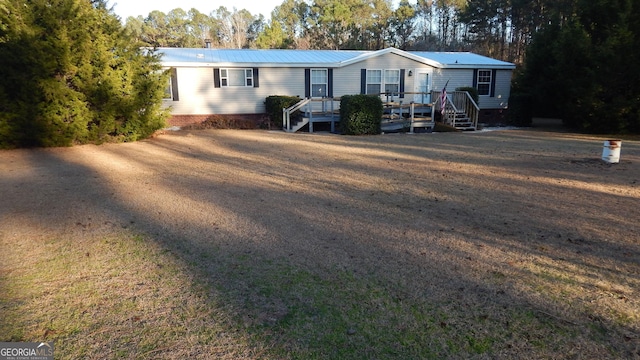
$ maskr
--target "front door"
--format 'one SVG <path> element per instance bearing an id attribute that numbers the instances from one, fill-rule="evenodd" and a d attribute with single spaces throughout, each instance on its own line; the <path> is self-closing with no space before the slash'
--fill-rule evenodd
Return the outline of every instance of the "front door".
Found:
<path id="1" fill-rule="evenodd" d="M 431 102 L 431 81 L 432 69 L 415 69 L 414 88 L 415 95 L 414 96 L 414 103 L 427 104 Z"/>

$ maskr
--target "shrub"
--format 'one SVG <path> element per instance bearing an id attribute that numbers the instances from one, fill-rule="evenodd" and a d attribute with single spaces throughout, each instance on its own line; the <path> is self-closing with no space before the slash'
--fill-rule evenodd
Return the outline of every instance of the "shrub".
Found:
<path id="1" fill-rule="evenodd" d="M 383 111 L 383 106 L 382 101 L 378 96 L 366 95 L 347 95 L 341 97 L 340 114 L 340 122 L 339 127 L 344 134 L 351 135 L 381 134 L 381 122 Z"/>
<path id="2" fill-rule="evenodd" d="M 210 115 L 203 121 L 201 123 L 191 124 L 182 127 L 183 130 L 195 130 L 218 129 L 236 129 L 249 130 L 258 128 L 258 124 L 254 121 L 250 119 L 244 119 L 239 117 L 220 115 Z"/>
<path id="3" fill-rule="evenodd" d="M 152 50 L 143 48 L 126 34 L 119 18 L 100 1 L 60 0 L 54 6 L 49 2 L 29 2 L 29 6 L 20 6 L 20 2 L 4 1 L 0 7 L 0 56 L 3 60 L 0 74 L 0 147 L 67 146 L 76 144 L 126 141 L 133 141 L 150 136 L 164 126 L 169 113 L 163 106 L 162 100 L 170 75 L 162 71 L 159 54 Z"/>
<path id="4" fill-rule="evenodd" d="M 265 101 L 265 105 L 267 114 L 270 120 L 275 126 L 279 127 L 283 126 L 282 120 L 283 112 L 283 108 L 287 108 L 292 106 L 302 100 L 299 96 L 287 96 L 273 95 L 267 97 Z M 301 116 L 300 112 L 296 111 L 292 116 L 292 119 L 294 119 Z"/>

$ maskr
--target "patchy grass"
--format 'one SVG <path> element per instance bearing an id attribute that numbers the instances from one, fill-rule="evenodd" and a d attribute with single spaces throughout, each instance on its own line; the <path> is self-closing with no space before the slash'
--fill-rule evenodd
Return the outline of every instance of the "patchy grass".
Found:
<path id="1" fill-rule="evenodd" d="M 49 239 L 25 259 L 19 252 L 8 252 L 2 271 L 11 275 L 3 279 L 2 310 L 5 315 L 0 323 L 0 341 L 56 341 L 56 358 L 210 358 L 227 359 L 250 358 L 311 359 L 425 359 L 489 357 L 544 357 L 574 349 L 576 356 L 580 351 L 566 344 L 579 344 L 587 334 L 576 329 L 574 324 L 528 308 L 495 303 L 472 304 L 453 298 L 445 302 L 416 297 L 375 278 L 346 271 L 314 272 L 297 267 L 283 259 L 263 259 L 249 254 L 221 255 L 215 249 L 195 254 L 179 253 L 178 247 L 164 248 L 147 236 L 123 234 L 96 240 Z M 501 281 L 506 275 L 494 271 L 488 280 Z M 592 328 L 593 333 L 604 335 L 606 327 Z"/>
<path id="2" fill-rule="evenodd" d="M 168 251 L 141 235 L 121 235 L 108 238 L 82 241 L 63 239 L 49 239 L 28 253 L 6 252 L 2 271 L 11 275 L 2 279 L 2 313 L 10 315 L 0 320 L 0 341 L 37 341 L 44 340 L 56 342 L 56 358 L 63 359 L 92 358 L 128 358 L 189 357 L 233 359 L 251 357 L 258 348 L 248 346 L 248 337 L 234 329 L 225 304 L 209 291 L 208 284 L 193 280 L 187 268 Z"/>

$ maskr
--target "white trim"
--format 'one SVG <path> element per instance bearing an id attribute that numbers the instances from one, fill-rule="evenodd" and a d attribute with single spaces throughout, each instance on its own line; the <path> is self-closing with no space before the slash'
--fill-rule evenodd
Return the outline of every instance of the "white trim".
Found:
<path id="1" fill-rule="evenodd" d="M 387 92 L 387 88 L 386 90 L 387 85 L 397 85 L 398 91 L 397 89 L 398 94 L 400 90 L 401 78 L 400 80 L 401 73 L 401 69 L 392 68 L 390 69 L 383 69 L 383 80 L 382 78 L 383 83 L 382 92 Z M 387 76 L 386 76 L 388 71 L 392 71 L 397 72 L 397 82 L 391 82 L 387 83 Z"/>
<path id="2" fill-rule="evenodd" d="M 376 68 L 372 69 L 366 69 L 365 76 L 365 94 L 371 94 L 369 91 L 369 85 L 379 85 L 381 89 L 377 92 L 382 94 L 384 87 L 384 69 L 379 69 Z M 376 71 L 380 72 L 380 82 L 378 83 L 373 82 L 369 82 L 369 74 L 370 70 L 371 72 Z"/>
<path id="3" fill-rule="evenodd" d="M 493 78 L 493 71 L 490 69 L 478 69 L 475 81 L 476 83 L 476 88 L 478 91 L 478 95 L 481 96 L 490 97 L 491 95 L 491 85 L 493 81 L 492 76 Z M 480 73 L 483 72 L 488 72 L 489 74 L 489 81 L 487 82 L 480 82 Z M 481 94 L 480 91 L 480 86 L 481 84 L 486 85 L 488 85 L 488 89 L 487 94 Z"/>
<path id="4" fill-rule="evenodd" d="M 309 87 L 310 85 L 309 93 L 312 98 L 317 98 L 326 97 L 328 93 L 329 83 L 329 74 L 328 68 L 310 68 L 309 77 Z M 314 83 L 313 78 L 313 72 L 315 71 L 324 71 L 325 75 L 325 82 L 323 83 Z M 314 96 L 314 92 L 313 90 L 314 84 L 321 84 L 325 85 L 325 95 L 323 96 Z"/>
<path id="5" fill-rule="evenodd" d="M 254 85 L 253 72 L 253 68 L 228 67 L 226 68 L 220 68 L 220 87 L 224 88 L 229 87 L 253 87 Z M 230 84 L 231 77 L 229 73 L 231 71 L 242 71 L 244 80 L 242 85 L 234 85 Z M 222 72 L 226 72 L 227 74 L 225 77 Z M 222 83 L 226 80 L 226 84 Z M 248 73 L 251 76 L 247 76 Z M 250 84 L 247 83 L 250 82 Z"/>
<path id="6" fill-rule="evenodd" d="M 420 75 L 425 73 L 428 77 L 427 87 L 426 92 L 430 92 L 432 88 L 433 76 L 433 72 L 432 68 L 417 68 L 412 70 L 413 72 L 412 78 L 413 76 L 414 87 L 413 91 L 417 93 L 421 92 L 420 81 Z M 429 98 L 423 99 L 422 95 L 416 94 L 413 97 L 413 101 L 417 103 L 430 103 L 431 101 L 430 95 L 425 95 Z"/>

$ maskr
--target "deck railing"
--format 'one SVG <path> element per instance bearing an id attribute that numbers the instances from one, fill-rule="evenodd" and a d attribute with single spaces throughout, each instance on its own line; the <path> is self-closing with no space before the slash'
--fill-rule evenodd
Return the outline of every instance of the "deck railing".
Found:
<path id="1" fill-rule="evenodd" d="M 476 129 L 479 115 L 479 107 L 468 92 L 464 91 L 459 91 L 447 92 L 447 96 L 443 105 L 442 100 L 442 91 L 432 91 L 432 99 L 436 99 L 436 111 L 440 111 L 443 123 L 454 126 L 458 115 L 461 114 L 466 114 L 472 124 L 473 128 Z"/>
<path id="2" fill-rule="evenodd" d="M 291 123 L 291 114 L 298 110 L 300 110 L 303 114 L 303 118 L 307 118 L 310 125 L 310 131 L 313 132 L 314 115 L 318 121 L 327 121 L 331 122 L 332 133 L 334 131 L 335 121 L 337 116 L 336 113 L 339 109 L 340 98 L 326 97 L 324 98 L 307 98 L 302 100 L 288 108 L 283 108 L 283 127 L 285 131 L 292 131 L 294 124 Z M 335 105 L 337 101 L 338 106 Z"/>
<path id="3" fill-rule="evenodd" d="M 300 109 L 304 106 L 308 104 L 311 100 L 310 98 L 306 98 L 308 99 L 303 99 L 289 108 L 283 108 L 283 128 L 287 131 L 291 131 L 291 114 Z"/>

